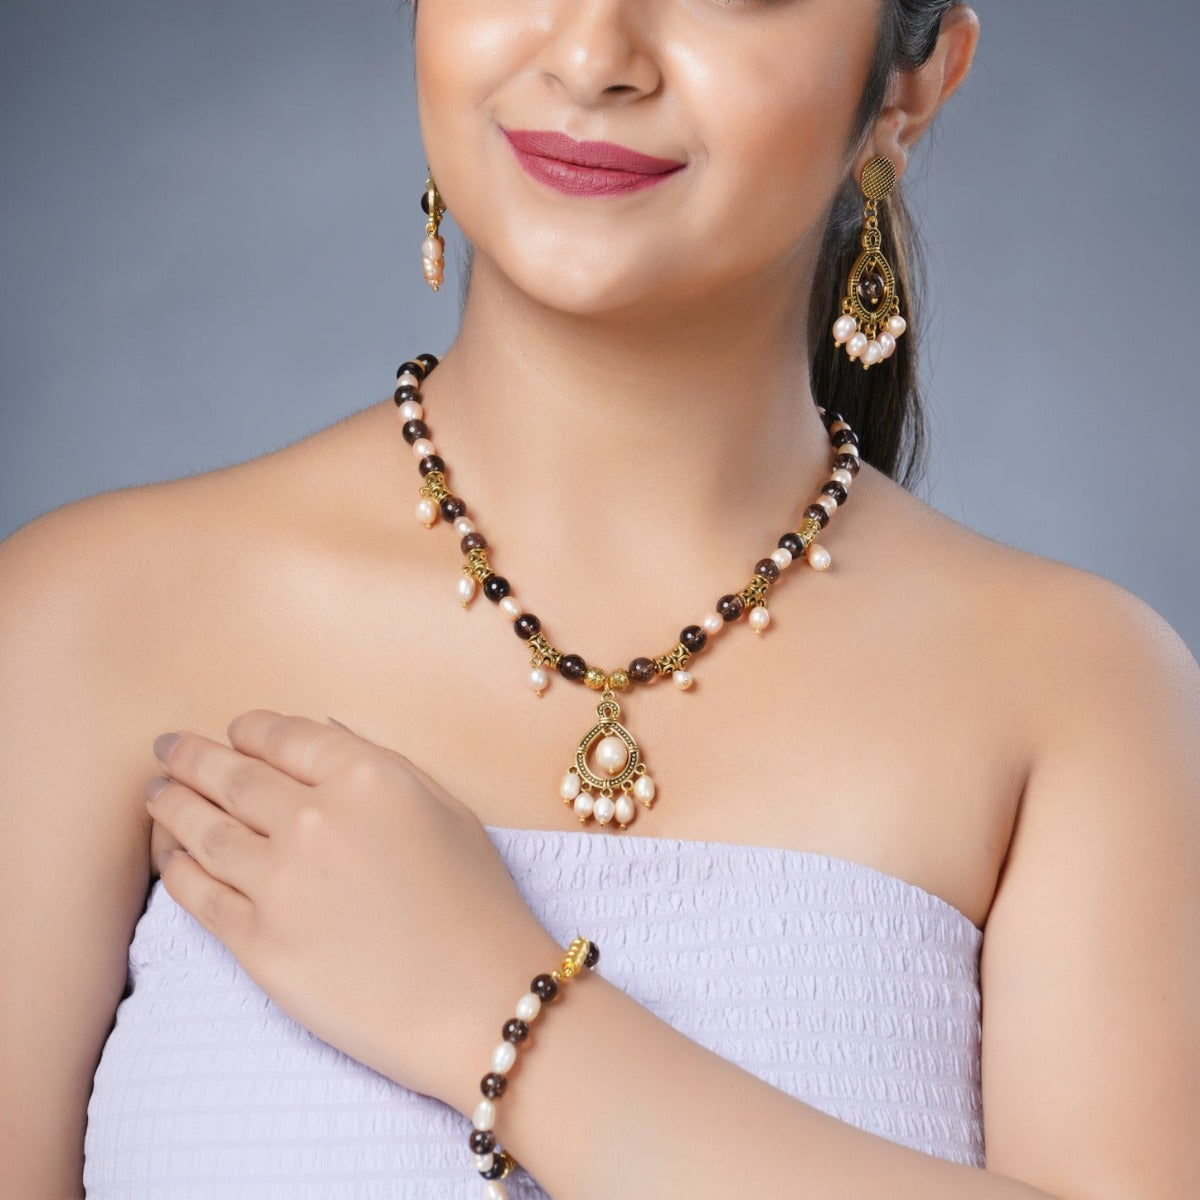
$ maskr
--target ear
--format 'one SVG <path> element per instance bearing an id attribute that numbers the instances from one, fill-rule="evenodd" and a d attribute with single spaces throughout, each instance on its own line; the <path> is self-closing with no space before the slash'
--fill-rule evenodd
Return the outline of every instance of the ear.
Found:
<path id="1" fill-rule="evenodd" d="M 950 7 L 942 17 L 937 43 L 926 62 L 916 69 L 899 71 L 892 81 L 887 98 L 873 129 L 854 164 L 853 175 L 857 181 L 865 164 L 876 155 L 885 155 L 893 161 L 898 179 L 907 167 L 909 152 L 932 122 L 938 111 L 966 77 L 973 59 L 980 31 L 979 17 L 965 2 Z"/>

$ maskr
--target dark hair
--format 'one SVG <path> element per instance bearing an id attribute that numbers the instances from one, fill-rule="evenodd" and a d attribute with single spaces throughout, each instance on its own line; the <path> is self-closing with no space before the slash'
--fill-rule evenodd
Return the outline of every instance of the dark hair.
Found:
<path id="1" fill-rule="evenodd" d="M 924 475 L 926 440 L 925 416 L 918 386 L 918 340 L 920 309 L 926 280 L 926 266 L 922 249 L 899 182 L 877 209 L 883 249 L 894 269 L 902 314 L 908 326 L 887 363 L 865 371 L 834 343 L 830 329 L 840 312 L 847 279 L 861 248 L 863 196 L 856 180 L 849 177 L 832 201 L 814 274 L 809 309 L 810 382 L 814 399 L 828 409 L 840 413 L 858 434 L 860 456 L 910 490 Z M 965 0 L 881 0 L 881 19 L 872 62 L 849 142 L 856 147 L 880 114 L 894 74 L 923 65 L 936 47 L 943 14 Z M 464 304 L 473 260 L 472 246 L 467 239 L 460 260 L 460 310 Z M 413 0 L 411 11 L 414 33 L 417 3 Z"/>

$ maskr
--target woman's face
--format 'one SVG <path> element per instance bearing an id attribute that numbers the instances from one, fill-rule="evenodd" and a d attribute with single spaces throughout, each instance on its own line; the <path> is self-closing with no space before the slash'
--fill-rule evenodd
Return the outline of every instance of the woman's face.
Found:
<path id="1" fill-rule="evenodd" d="M 880 0 L 420 0 L 416 26 L 416 72 L 421 131 L 432 173 L 452 215 L 481 254 L 520 289 L 557 310 L 594 313 L 716 298 L 738 281 L 766 280 L 792 289 L 811 271 L 829 203 L 854 162 L 848 138 L 872 58 Z M 567 195 L 526 172 L 503 130 L 549 130 L 581 140 L 612 142 L 685 165 L 652 186 L 616 195 Z"/>

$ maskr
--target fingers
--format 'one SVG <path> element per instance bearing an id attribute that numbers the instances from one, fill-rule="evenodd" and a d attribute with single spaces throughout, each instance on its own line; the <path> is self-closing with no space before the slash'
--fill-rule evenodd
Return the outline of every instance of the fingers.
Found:
<path id="1" fill-rule="evenodd" d="M 246 895 L 251 894 L 262 870 L 268 839 L 245 825 L 236 818 L 180 782 L 172 780 L 164 787 L 158 787 L 146 807 L 156 823 L 211 876 Z M 161 878 L 165 878 L 164 865 L 157 864 Z M 164 844 L 163 851 L 171 848 Z"/>
<path id="2" fill-rule="evenodd" d="M 191 731 L 180 731 L 169 745 L 161 738 L 155 749 L 169 776 L 219 806 L 246 825 L 263 834 L 269 834 L 276 827 L 282 794 L 296 782 L 261 760 Z"/>
<path id="3" fill-rule="evenodd" d="M 266 709 L 255 709 L 240 714 L 230 722 L 227 731 L 232 746 L 244 754 L 250 755 L 306 785 L 316 785 L 331 776 L 345 760 L 346 744 L 341 733 L 327 724 L 303 717 L 286 715 Z"/>

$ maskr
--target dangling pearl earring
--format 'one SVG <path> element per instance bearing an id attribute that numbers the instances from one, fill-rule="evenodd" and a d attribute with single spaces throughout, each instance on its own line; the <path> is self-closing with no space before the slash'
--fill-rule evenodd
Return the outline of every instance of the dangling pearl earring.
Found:
<path id="1" fill-rule="evenodd" d="M 894 353 L 897 340 L 908 326 L 900 314 L 894 272 L 881 248 L 882 237 L 877 218 L 877 206 L 890 192 L 896 181 L 895 167 L 890 159 L 881 155 L 871 159 L 863 169 L 860 186 L 866 200 L 861 241 L 862 250 L 850 271 L 847 293 L 842 302 L 842 314 L 831 327 L 835 343 L 844 346 L 849 357 L 860 361 L 864 370 Z"/>
<path id="2" fill-rule="evenodd" d="M 423 274 L 427 281 L 436 293 L 444 279 L 444 240 L 438 233 L 438 228 L 446 209 L 432 176 L 429 171 L 421 201 L 422 210 L 427 214 L 426 236 L 422 243 Z"/>

